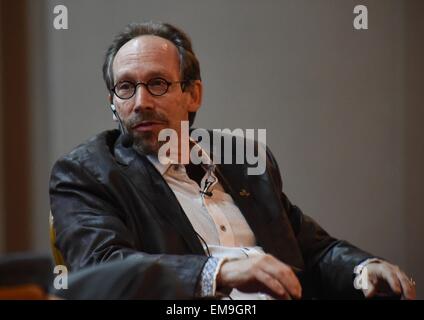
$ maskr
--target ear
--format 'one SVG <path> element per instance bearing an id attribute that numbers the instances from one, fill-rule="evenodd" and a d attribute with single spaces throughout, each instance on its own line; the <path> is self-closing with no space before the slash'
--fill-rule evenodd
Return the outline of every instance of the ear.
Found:
<path id="1" fill-rule="evenodd" d="M 190 84 L 190 85 L 186 87 L 186 92 L 188 96 L 187 105 L 187 111 L 190 112 L 197 112 L 200 107 L 202 102 L 203 90 L 203 86 L 201 81 L 199 80 L 195 80 L 195 81 Z"/>

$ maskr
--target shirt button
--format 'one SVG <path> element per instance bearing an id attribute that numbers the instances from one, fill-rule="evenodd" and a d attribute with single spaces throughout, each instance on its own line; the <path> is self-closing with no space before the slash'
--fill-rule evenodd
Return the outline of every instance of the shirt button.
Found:
<path id="1" fill-rule="evenodd" d="M 226 227 L 223 225 L 221 225 L 220 228 L 224 233 L 226 231 Z"/>

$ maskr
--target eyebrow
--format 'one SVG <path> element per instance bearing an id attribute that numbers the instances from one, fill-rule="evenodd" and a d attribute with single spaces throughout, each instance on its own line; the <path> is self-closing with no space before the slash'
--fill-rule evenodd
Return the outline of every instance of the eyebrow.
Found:
<path id="1" fill-rule="evenodd" d="M 147 79 L 151 79 L 157 77 L 161 77 L 166 79 L 167 80 L 173 80 L 171 76 L 167 71 L 163 70 L 158 70 L 154 71 L 148 72 L 146 77 Z M 135 78 L 135 74 L 130 71 L 125 71 L 121 74 L 117 75 L 116 80 L 116 82 L 123 81 L 121 80 L 127 78 L 133 79 Z"/>

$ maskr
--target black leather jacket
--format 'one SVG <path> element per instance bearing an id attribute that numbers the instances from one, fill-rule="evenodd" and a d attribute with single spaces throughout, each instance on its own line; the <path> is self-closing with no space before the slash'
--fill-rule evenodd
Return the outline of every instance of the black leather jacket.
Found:
<path id="1" fill-rule="evenodd" d="M 70 269 L 75 270 L 112 260 L 117 260 L 136 255 L 141 257 L 155 254 L 155 259 L 148 258 L 159 267 L 171 271 L 185 287 L 186 291 L 194 294 L 197 282 L 207 257 L 193 228 L 175 196 L 160 174 L 145 156 L 139 154 L 132 148 L 125 148 L 121 143 L 122 137 L 118 130 L 104 131 L 57 161 L 52 170 L 50 185 L 51 210 L 54 217 L 54 226 L 56 230 L 56 244 Z M 288 264 L 301 270 L 299 274 L 305 295 L 321 298 L 361 298 L 363 293 L 353 288 L 353 270 L 355 265 L 372 256 L 345 242 L 335 239 L 296 206 L 291 203 L 282 191 L 282 182 L 278 166 L 271 152 L 267 150 L 266 173 L 257 176 L 247 175 L 247 165 L 217 165 L 217 174 L 224 188 L 232 197 L 246 219 L 257 239 L 257 243 L 268 253 Z"/>

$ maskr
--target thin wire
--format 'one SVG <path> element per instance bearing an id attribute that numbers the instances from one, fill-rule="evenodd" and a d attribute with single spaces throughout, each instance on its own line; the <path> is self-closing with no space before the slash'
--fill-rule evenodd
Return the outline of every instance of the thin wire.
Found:
<path id="1" fill-rule="evenodd" d="M 195 231 L 196 235 L 198 236 L 205 246 L 207 252 L 207 256 L 210 257 L 212 257 L 211 252 L 210 254 L 209 248 L 205 240 Z"/>

